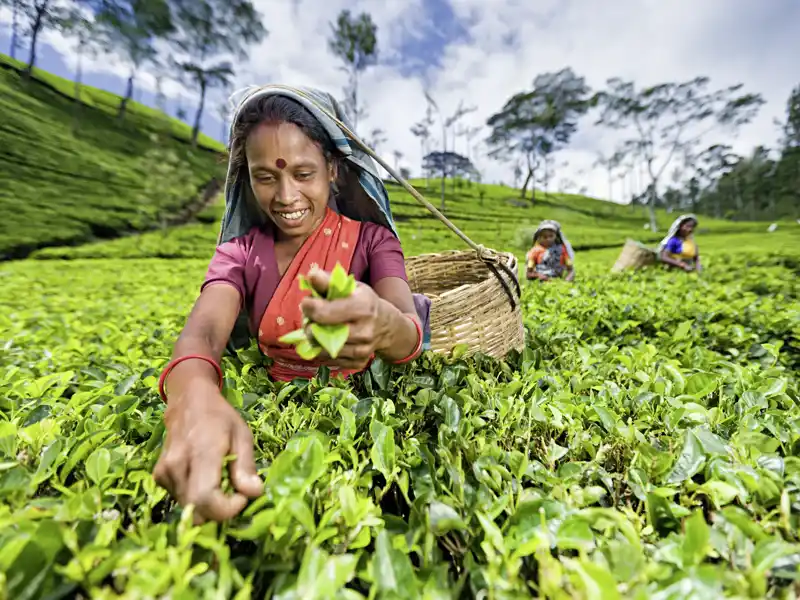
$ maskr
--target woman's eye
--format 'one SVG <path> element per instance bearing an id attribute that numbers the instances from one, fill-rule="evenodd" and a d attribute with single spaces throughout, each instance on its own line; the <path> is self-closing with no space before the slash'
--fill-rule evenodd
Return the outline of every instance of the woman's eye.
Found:
<path id="1" fill-rule="evenodd" d="M 256 177 L 257 182 L 263 184 L 270 184 L 274 182 L 275 178 L 271 175 L 261 175 Z"/>
<path id="2" fill-rule="evenodd" d="M 300 173 L 296 173 L 296 178 L 299 180 L 306 180 L 310 179 L 313 175 L 313 173 L 304 172 Z"/>

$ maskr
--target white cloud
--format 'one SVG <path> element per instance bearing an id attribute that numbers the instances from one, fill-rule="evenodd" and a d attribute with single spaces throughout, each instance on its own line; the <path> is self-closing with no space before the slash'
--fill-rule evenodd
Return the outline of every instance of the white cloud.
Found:
<path id="1" fill-rule="evenodd" d="M 646 0 L 448 0 L 457 18 L 463 22 L 469 38 L 447 44 L 437 66 L 432 64 L 424 75 L 431 92 L 445 113 L 451 114 L 462 99 L 479 109 L 463 119 L 466 126 L 484 126 L 487 118 L 512 94 L 529 86 L 537 74 L 570 66 L 598 90 L 613 75 L 634 80 L 639 86 L 709 75 L 714 88 L 742 82 L 747 90 L 761 93 L 768 102 L 757 119 L 732 140 L 723 133 L 707 141 L 731 143 L 739 153 L 748 153 L 755 144 L 774 144 L 778 132 L 772 121 L 783 116 L 787 94 L 799 81 L 792 57 L 800 56 L 800 36 L 792 35 L 790 23 L 799 21 L 800 6 L 791 0 L 758 3 L 747 0 L 662 1 Z M 378 126 L 386 131 L 388 141 L 379 150 L 393 166 L 392 152 L 397 149 L 405 155 L 402 162 L 418 172 L 421 148 L 409 129 L 425 112 L 422 78 L 406 75 L 397 65 L 401 47 L 425 43 L 423 31 L 442 29 L 444 24 L 426 21 L 424 0 L 254 0 L 270 33 L 266 40 L 251 51 L 249 63 L 241 65 L 237 85 L 272 82 L 315 86 L 339 95 L 347 77 L 327 48 L 330 23 L 341 9 L 370 12 L 378 26 L 380 53 L 385 62 L 369 69 L 362 78 L 361 96 L 367 101 L 369 115 L 359 128 L 362 137 Z M 608 195 L 608 178 L 603 168 L 592 167 L 598 150 L 610 153 L 616 138 L 611 132 L 592 125 L 594 117 L 582 121 L 578 147 L 559 153 L 556 164 L 568 161 L 570 166 L 557 170 L 553 183 L 567 177 L 600 198 Z M 486 181 L 512 181 L 512 166 L 482 158 L 477 161 Z M 92 68 L 123 74 L 122 65 L 103 59 L 93 63 Z M 66 41 L 50 35 L 51 42 L 66 51 Z M 614 196 L 620 200 L 623 186 L 616 182 Z"/>

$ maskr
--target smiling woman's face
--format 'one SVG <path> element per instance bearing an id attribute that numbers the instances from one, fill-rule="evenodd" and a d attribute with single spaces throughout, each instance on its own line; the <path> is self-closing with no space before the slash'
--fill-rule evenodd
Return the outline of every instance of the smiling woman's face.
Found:
<path id="1" fill-rule="evenodd" d="M 330 184 L 335 178 L 334 166 L 328 164 L 320 147 L 297 126 L 291 123 L 269 123 L 257 126 L 247 138 L 245 150 L 251 186 L 259 205 L 277 227 L 279 238 L 308 237 L 324 219 L 330 193 Z"/>

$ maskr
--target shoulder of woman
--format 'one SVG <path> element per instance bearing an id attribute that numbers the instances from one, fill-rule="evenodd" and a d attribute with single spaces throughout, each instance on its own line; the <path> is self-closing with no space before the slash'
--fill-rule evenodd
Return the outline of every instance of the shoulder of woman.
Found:
<path id="1" fill-rule="evenodd" d="M 391 230 L 383 225 L 371 222 L 362 222 L 359 237 L 361 243 L 373 246 L 387 242 L 391 243 L 394 242 L 400 245 L 399 240 Z"/>

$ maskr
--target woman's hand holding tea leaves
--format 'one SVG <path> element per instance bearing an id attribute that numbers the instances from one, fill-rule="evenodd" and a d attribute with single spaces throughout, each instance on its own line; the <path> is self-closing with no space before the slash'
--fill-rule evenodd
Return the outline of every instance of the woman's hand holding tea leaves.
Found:
<path id="1" fill-rule="evenodd" d="M 298 355 L 305 360 L 311 360 L 315 358 L 324 350 L 331 358 L 336 359 L 347 341 L 350 333 L 350 328 L 348 324 L 322 324 L 314 322 L 304 313 L 302 327 L 279 338 L 280 343 L 295 345 Z M 324 298 L 314 286 L 310 278 L 299 276 L 300 289 L 311 292 L 311 297 L 329 301 L 351 297 L 358 284 L 352 275 L 348 275 L 342 266 L 338 262 L 330 274 Z"/>

